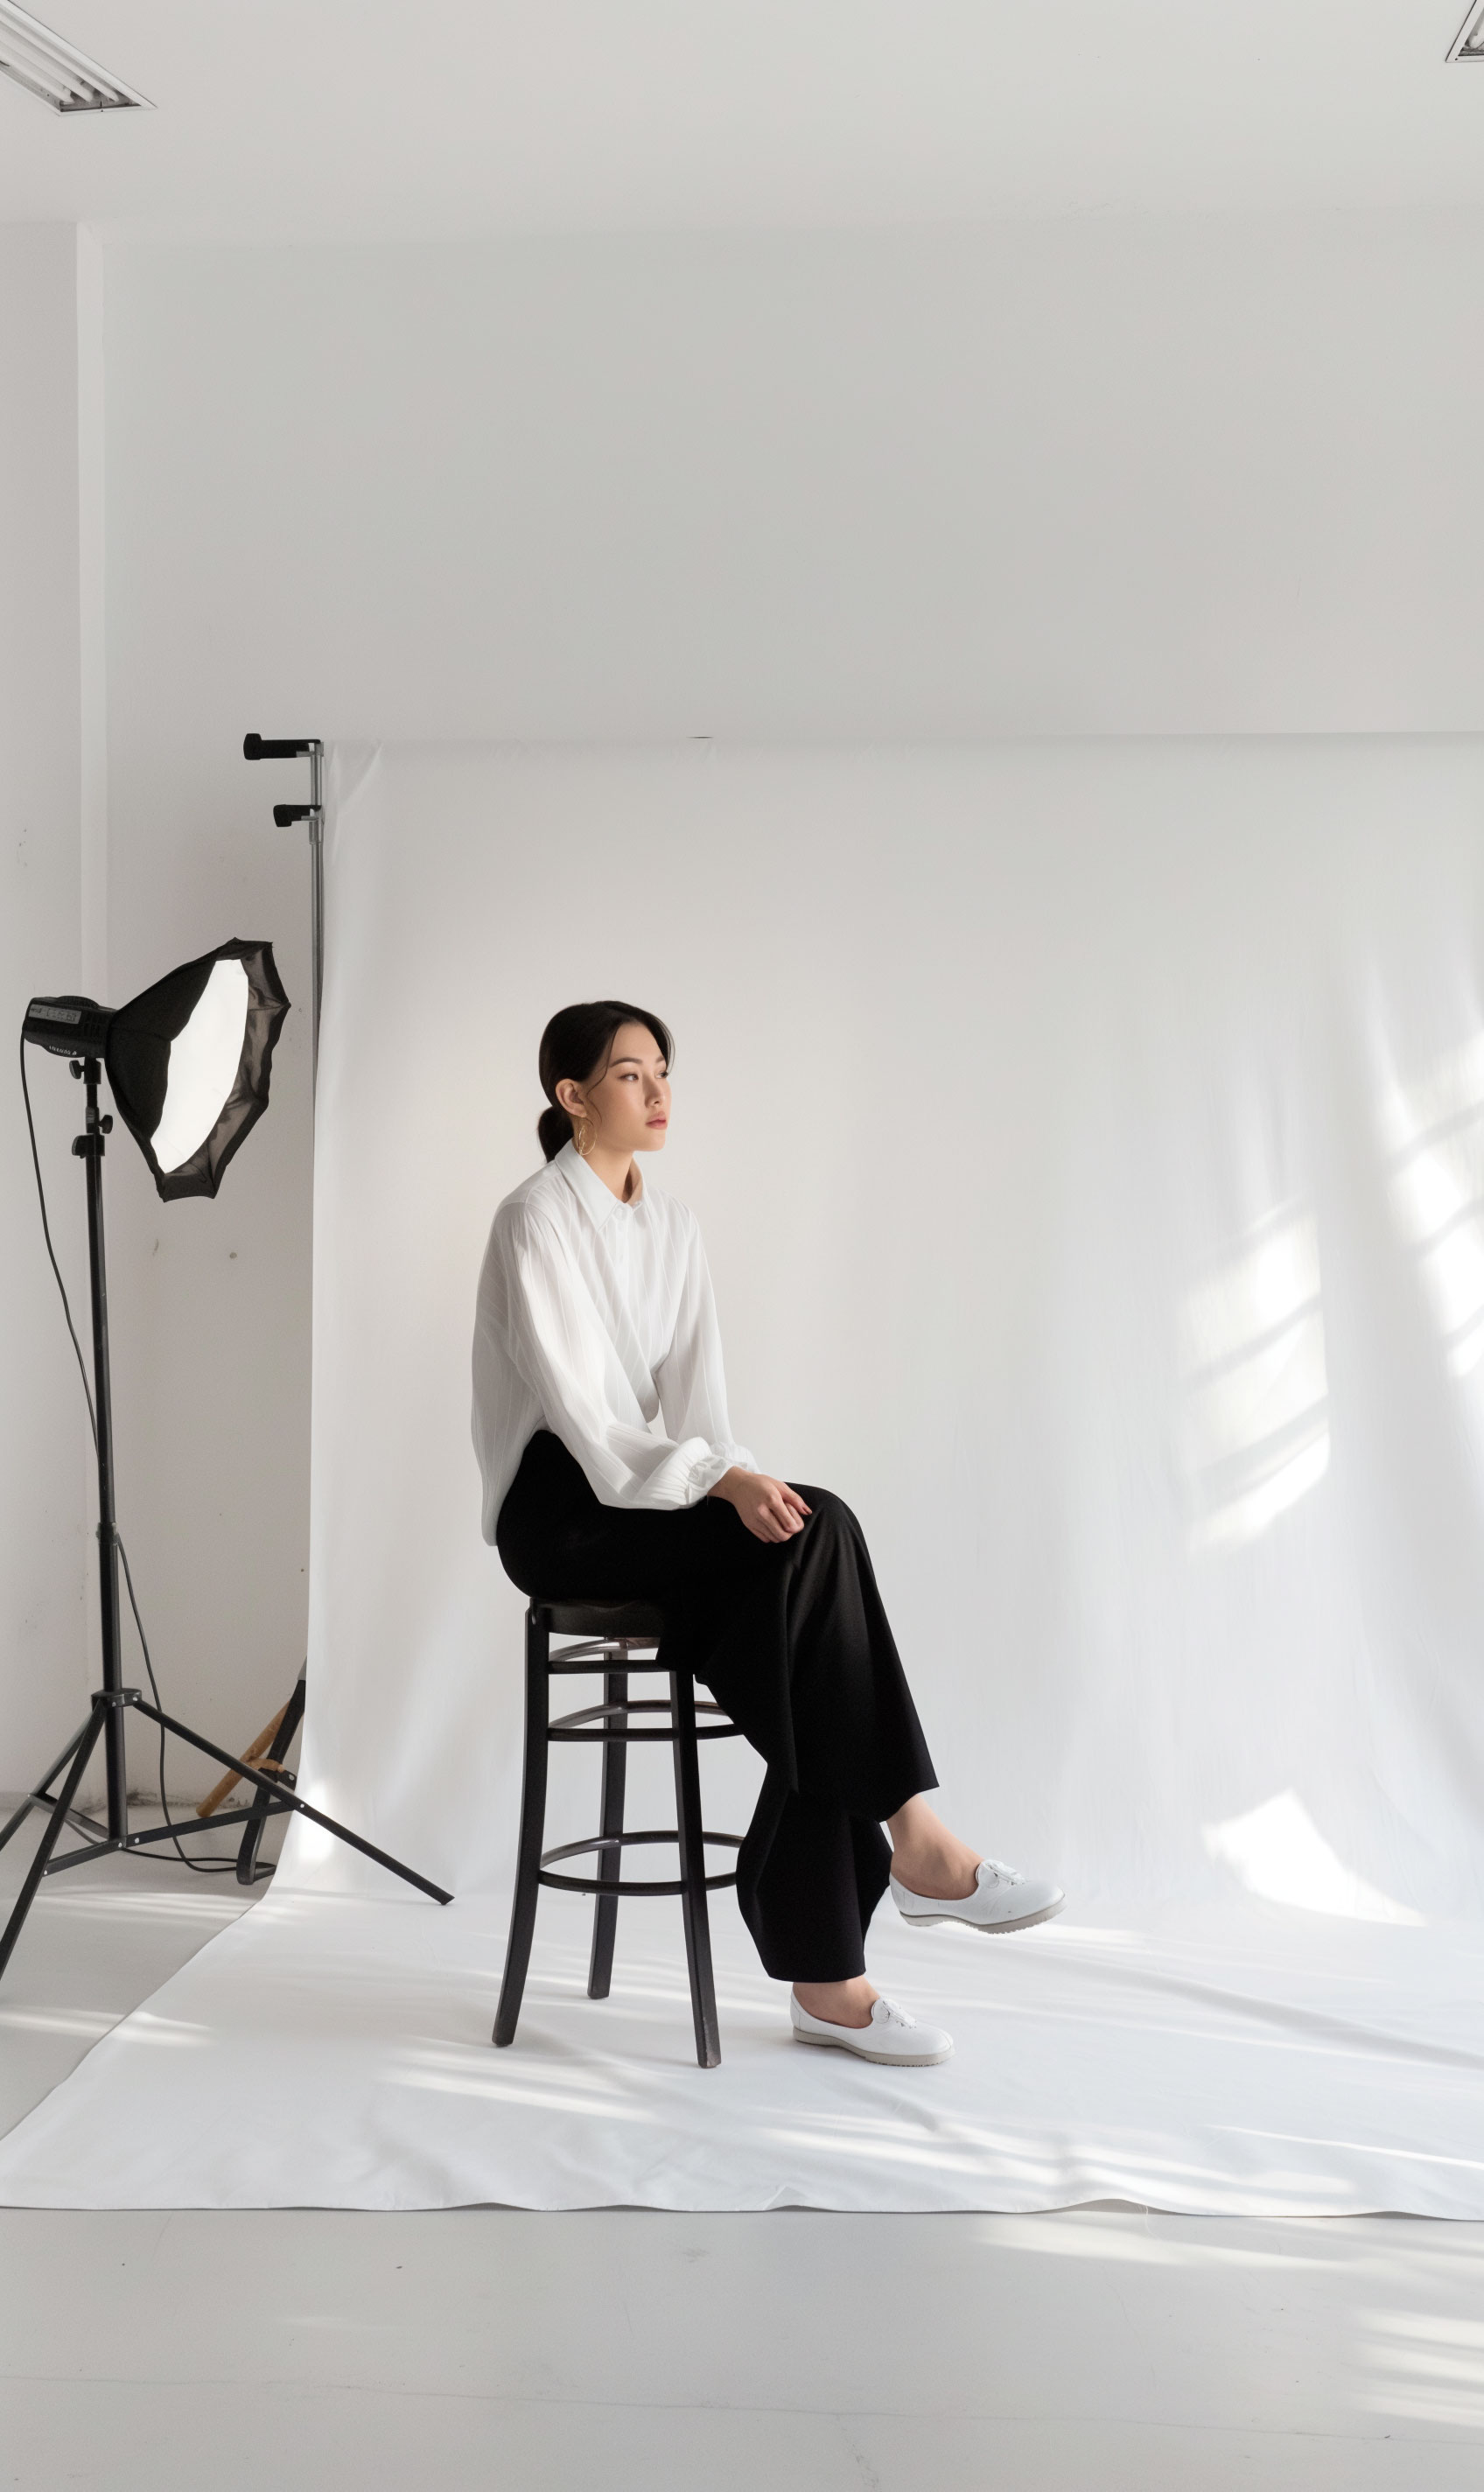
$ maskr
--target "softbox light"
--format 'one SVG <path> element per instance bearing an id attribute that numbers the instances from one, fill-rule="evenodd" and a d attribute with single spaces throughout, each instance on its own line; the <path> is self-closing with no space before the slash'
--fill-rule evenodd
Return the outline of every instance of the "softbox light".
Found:
<path id="1" fill-rule="evenodd" d="M 102 1057 L 119 1113 L 142 1150 L 163 1200 L 216 1194 L 227 1163 L 268 1104 L 270 1065 L 279 1028 L 289 1006 L 268 942 L 235 939 L 175 969 L 124 1006 L 113 1011 L 82 996 L 33 998 L 24 1017 L 23 1039 L 60 1055 Z"/>

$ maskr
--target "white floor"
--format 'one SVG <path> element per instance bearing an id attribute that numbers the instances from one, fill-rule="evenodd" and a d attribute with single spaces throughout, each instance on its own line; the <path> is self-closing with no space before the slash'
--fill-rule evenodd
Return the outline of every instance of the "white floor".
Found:
<path id="1" fill-rule="evenodd" d="M 172 2492 L 200 2484 L 533 2492 L 768 2486 L 780 2492 L 1174 2492 L 1300 2486 L 1346 2492 L 1484 2492 L 1484 2226 L 1406 2219 L 1180 2218 L 1121 2208 L 1028 2216 L 461 2211 L 430 2213 L 0 2211 L 0 2484 L 25 2492 L 74 2485 Z M 14 2121 L 243 1902 L 236 1884 L 135 1860 L 73 1874 L 45 1890 L 0 1993 L 0 2126 Z M 8 1892 L 20 1866 L 15 1844 L 0 1860 Z"/>

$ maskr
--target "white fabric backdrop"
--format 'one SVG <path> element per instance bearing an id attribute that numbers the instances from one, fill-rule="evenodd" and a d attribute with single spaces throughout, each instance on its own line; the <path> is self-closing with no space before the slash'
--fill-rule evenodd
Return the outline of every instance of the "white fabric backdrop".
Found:
<path id="1" fill-rule="evenodd" d="M 736 1430 L 770 1468 L 842 1492 L 863 1520 L 957 1822 L 992 1850 L 1056 1868 L 1079 1902 L 1212 1894 L 1243 1875 L 1301 1905 L 1433 1915 L 1478 1911 L 1484 1821 L 1484 1021 L 1477 969 L 1484 762 L 1476 747 L 1351 742 L 829 754 L 383 752 L 337 827 L 318 1182 L 311 1777 L 325 1802 L 462 1892 L 504 1882 L 519 1772 L 519 1600 L 481 1539 L 466 1411 L 472 1284 L 494 1202 L 535 1163 L 535 1040 L 558 1004 L 615 989 L 669 1017 L 678 1036 L 673 1138 L 654 1172 L 698 1211 L 717 1281 Z M 310 1840 L 293 1874 L 364 1888 L 359 1864 Z"/>
<path id="2" fill-rule="evenodd" d="M 1375 741 L 824 753 L 426 751 L 340 756 L 318 1148 L 309 1794 L 459 1892 L 441 1914 L 311 1832 L 292 1837 L 272 1901 L 210 1947 L 0 2149 L 0 2195 L 26 2203 L 270 2204 L 1055 2205 L 1113 2193 L 1172 2207 L 1484 2213 L 1477 2120 L 1484 1792 L 1484 1025 L 1478 967 L 1484 756 L 1477 745 Z M 624 1907 L 613 2002 L 582 2001 L 583 1913 L 549 1896 L 518 2045 L 490 2052 L 519 1779 L 520 1602 L 481 1539 L 467 1405 L 473 1287 L 492 1205 L 534 1163 L 536 1037 L 560 1003 L 614 990 L 669 1017 L 678 1035 L 673 1138 L 655 1172 L 699 1213 L 717 1284 L 737 1433 L 775 1469 L 840 1490 L 860 1513 L 942 1773 L 946 1813 L 986 1848 L 1057 1870 L 1073 1899 L 1066 1920 L 1014 1943 L 874 1931 L 872 1961 L 913 2004 L 953 2024 L 960 2054 L 922 2085 L 795 2050 L 725 1898 L 717 1912 L 726 2065 L 694 2071 L 672 1905 Z M 741 1825 L 757 1768 L 730 1748 L 707 1758 L 708 1823 Z M 559 1758 L 550 1840 L 592 1825 L 591 1759 Z"/>

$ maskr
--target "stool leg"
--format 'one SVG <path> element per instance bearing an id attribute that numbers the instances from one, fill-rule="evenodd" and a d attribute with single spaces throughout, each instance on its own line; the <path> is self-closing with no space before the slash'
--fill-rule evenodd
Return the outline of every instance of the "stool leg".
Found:
<path id="1" fill-rule="evenodd" d="M 505 1966 L 492 2039 L 497 2046 L 507 2046 L 515 2039 L 535 1926 L 544 1828 L 548 1760 L 549 1632 L 527 1611 L 524 1761 L 516 1882 Z"/>
<path id="2" fill-rule="evenodd" d="M 616 1923 L 617 1896 L 596 1898 L 587 1995 L 594 2000 L 606 1999 L 609 1994 Z M 601 1807 L 601 1833 L 607 1837 L 623 1832 L 626 1778 L 627 1743 L 623 1738 L 608 1738 L 604 1743 Z M 628 1672 L 609 1672 L 605 1675 L 605 1706 L 627 1704 Z M 606 1883 L 618 1883 L 622 1854 L 617 1847 L 599 1853 L 598 1878 Z"/>
<path id="3" fill-rule="evenodd" d="M 682 1906 L 697 2060 L 700 2067 L 719 2066 L 721 2058 L 708 1918 L 694 1677 L 688 1670 L 669 1674 L 680 1874 L 684 1884 Z"/>

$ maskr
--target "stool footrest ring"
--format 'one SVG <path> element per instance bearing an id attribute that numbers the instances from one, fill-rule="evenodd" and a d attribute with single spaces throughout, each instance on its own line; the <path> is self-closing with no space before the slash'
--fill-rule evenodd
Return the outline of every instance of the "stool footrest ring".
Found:
<path id="1" fill-rule="evenodd" d="M 675 1829 L 643 1829 L 581 1839 L 550 1849 L 542 1854 L 539 1882 L 543 1885 L 584 1894 L 669 1896 L 685 1892 L 683 1881 L 627 1882 L 571 1878 L 549 1874 L 549 1863 L 592 1852 L 616 1852 L 628 1844 L 673 1844 L 679 1839 Z M 702 1831 L 702 1843 L 740 1850 L 741 1836 Z M 735 1871 L 704 1879 L 707 1892 L 736 1884 Z"/>
<path id="2" fill-rule="evenodd" d="M 632 1844 L 651 1844 L 672 1845 L 678 1841 L 678 1831 L 672 1828 L 660 1829 L 633 1829 L 576 1840 L 545 1851 L 541 1855 L 542 1869 L 557 1860 L 596 1851 L 615 1851 Z M 738 1835 L 703 1830 L 701 1836 L 703 1843 L 740 1850 L 744 1838 Z"/>
<path id="3" fill-rule="evenodd" d="M 599 1898 L 680 1896 L 687 1891 L 679 1880 L 657 1882 L 622 1881 L 608 1882 L 568 1877 L 542 1871 L 537 1878 L 539 1885 Z M 737 1882 L 736 1871 L 706 1878 L 703 1883 L 707 1893 L 734 1885 Z"/>
<path id="4" fill-rule="evenodd" d="M 633 1742 L 674 1742 L 675 1731 L 669 1698 L 634 1698 L 626 1695 L 618 1702 L 590 1705 L 548 1721 L 547 1739 L 554 1743 Z M 699 1700 L 695 1704 L 697 1741 L 744 1736 L 715 1701 Z M 629 1716 L 638 1714 L 662 1714 L 672 1717 L 664 1727 L 630 1729 Z M 700 1716 L 713 1716 L 717 1719 L 701 1723 Z"/>

